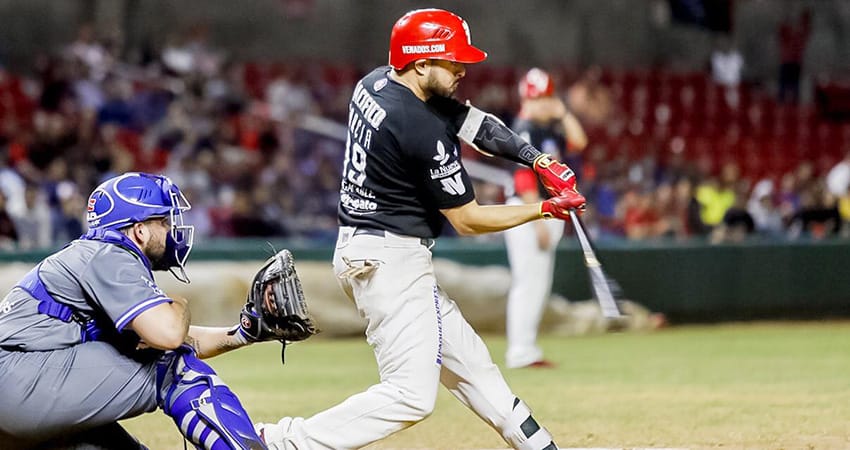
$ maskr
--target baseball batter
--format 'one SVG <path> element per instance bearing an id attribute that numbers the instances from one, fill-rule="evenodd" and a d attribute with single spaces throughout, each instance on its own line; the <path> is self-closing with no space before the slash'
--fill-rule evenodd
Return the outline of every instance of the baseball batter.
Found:
<path id="1" fill-rule="evenodd" d="M 513 448 L 529 450 L 557 449 L 551 434 L 532 417 L 530 408 L 512 393 L 481 339 L 464 318 L 453 300 L 446 296 L 435 278 L 431 249 L 445 219 L 462 235 L 499 231 L 542 217 L 567 218 L 571 209 L 584 207 L 585 199 L 575 188 L 573 172 L 532 147 L 490 114 L 451 99 L 469 64 L 483 61 L 488 55 L 471 44 L 468 23 L 453 13 L 433 8 L 408 12 L 396 22 L 391 33 L 389 66 L 375 69 L 356 84 L 350 105 L 348 137 L 341 184 L 339 214 L 340 230 L 332 265 L 342 288 L 368 322 L 366 335 L 376 357 L 381 382 L 333 407 L 306 419 L 285 417 L 276 424 L 257 424 L 258 429 L 271 449 L 357 449 L 423 420 L 432 413 L 440 383 L 498 432 Z M 503 157 L 533 168 L 557 196 L 536 204 L 480 206 L 476 201 L 473 187 L 461 161 L 459 137 L 487 154 Z"/>
<path id="2" fill-rule="evenodd" d="M 208 365 L 198 359 L 213 356 L 254 341 L 280 338 L 269 333 L 259 333 L 257 323 L 243 313 L 242 325 L 231 329 L 190 326 L 186 299 L 167 296 L 157 285 L 152 271 L 170 269 L 180 281 L 189 282 L 183 268 L 192 246 L 193 227 L 183 223 L 183 214 L 191 207 L 178 187 L 166 177 L 142 173 L 128 173 L 109 179 L 94 190 L 87 202 L 89 232 L 39 263 L 0 303 L 0 445 L 4 450 L 33 447 L 46 448 L 145 449 L 116 422 L 154 410 L 158 406 L 175 421 L 181 433 L 199 449 L 266 449 L 237 398 Z"/>
<path id="3" fill-rule="evenodd" d="M 564 229 L 563 222 L 537 220 L 506 230 L 505 240 L 512 278 L 507 304 L 506 320 L 507 335 L 506 366 L 510 368 L 531 367 L 554 367 L 553 363 L 545 359 L 541 348 L 536 344 L 538 329 L 547 300 L 551 294 L 556 248 Z M 538 68 L 533 68 L 524 75 L 519 84 L 521 108 L 512 129 L 534 147 L 557 159 L 568 160 L 567 148 L 582 151 L 587 143 L 587 137 L 577 119 L 567 110 L 563 101 L 554 94 L 554 83 L 550 74 Z M 507 200 L 507 204 L 536 204 L 546 197 L 546 193 L 531 168 L 519 167 L 514 173 L 515 195 Z"/>

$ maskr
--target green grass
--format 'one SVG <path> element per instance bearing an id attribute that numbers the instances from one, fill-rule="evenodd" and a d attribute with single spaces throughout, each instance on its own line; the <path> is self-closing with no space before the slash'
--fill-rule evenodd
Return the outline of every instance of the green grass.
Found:
<path id="1" fill-rule="evenodd" d="M 648 334 L 612 334 L 575 338 L 544 337 L 541 342 L 548 357 L 560 365 L 555 370 L 503 370 L 514 392 L 531 406 L 540 422 L 553 433 L 560 447 L 656 447 L 778 449 L 850 449 L 850 323 L 827 323 L 735 324 L 718 326 L 676 327 Z M 332 340 L 318 338 L 287 349 L 287 364 L 281 367 L 277 344 L 262 344 L 224 355 L 210 361 L 243 401 L 255 421 L 275 421 L 281 416 L 310 416 L 377 382 L 377 374 L 371 350 L 364 340 Z M 433 415 L 425 421 L 373 445 L 369 449 L 408 448 L 466 449 L 507 447 L 497 434 L 442 389 Z M 182 439 L 168 418 L 159 412 L 123 422 L 127 428 L 154 449 L 182 449 Z M 501 365 L 505 344 L 502 336 L 484 336 L 495 360 Z"/>

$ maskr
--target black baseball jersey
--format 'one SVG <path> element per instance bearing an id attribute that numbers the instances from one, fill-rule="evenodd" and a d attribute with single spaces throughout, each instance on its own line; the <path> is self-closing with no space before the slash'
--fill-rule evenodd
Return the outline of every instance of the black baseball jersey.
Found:
<path id="1" fill-rule="evenodd" d="M 551 156 L 559 161 L 563 161 L 567 155 L 567 140 L 557 121 L 547 124 L 538 124 L 522 118 L 518 118 L 514 123 L 512 129 L 530 144 L 542 152 Z"/>
<path id="2" fill-rule="evenodd" d="M 549 155 L 559 161 L 564 161 L 567 156 L 567 140 L 559 125 L 559 121 L 553 121 L 547 124 L 540 124 L 520 117 L 514 121 L 512 129 L 516 133 L 530 144 L 541 152 Z M 542 184 L 538 181 L 538 188 L 541 198 L 548 198 L 549 196 Z M 518 167 L 514 170 L 522 170 L 526 168 Z M 520 189 L 516 185 L 515 188 Z"/>
<path id="3" fill-rule="evenodd" d="M 339 219 L 341 225 L 374 228 L 410 236 L 433 238 L 440 234 L 443 222 L 440 210 L 464 205 L 474 199 L 473 185 L 460 160 L 460 142 L 457 136 L 459 115 L 466 112 L 462 104 L 452 99 L 436 97 L 423 103 L 412 91 L 389 77 L 390 67 L 384 66 L 374 70 L 356 84 L 349 109 L 348 132 L 340 192 Z"/>

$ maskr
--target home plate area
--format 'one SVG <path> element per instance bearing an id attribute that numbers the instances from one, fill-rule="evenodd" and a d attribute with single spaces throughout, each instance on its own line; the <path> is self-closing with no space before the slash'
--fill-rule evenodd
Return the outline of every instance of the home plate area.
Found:
<path id="1" fill-rule="evenodd" d="M 573 448 L 559 447 L 559 450 L 690 450 L 686 448 L 670 448 L 648 447 L 606 447 L 584 448 Z M 501 448 L 497 449 L 478 449 L 481 450 L 512 450 L 510 449 L 504 449 Z M 430 449 L 395 449 L 398 450 L 432 450 Z"/>

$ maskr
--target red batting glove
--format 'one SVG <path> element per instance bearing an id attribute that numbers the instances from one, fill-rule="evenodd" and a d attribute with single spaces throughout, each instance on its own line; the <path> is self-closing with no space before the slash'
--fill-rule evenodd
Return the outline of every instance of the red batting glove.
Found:
<path id="1" fill-rule="evenodd" d="M 547 219 L 552 218 L 556 218 L 564 220 L 568 219 L 572 210 L 576 210 L 579 213 L 584 210 L 586 203 L 586 198 L 577 191 L 573 190 L 564 192 L 559 196 L 553 197 L 540 203 L 540 216 Z"/>
<path id="2" fill-rule="evenodd" d="M 554 197 L 561 196 L 565 191 L 576 192 L 576 180 L 574 172 L 568 166 L 553 159 L 548 154 L 540 154 L 534 161 L 533 168 L 550 196 Z"/>

